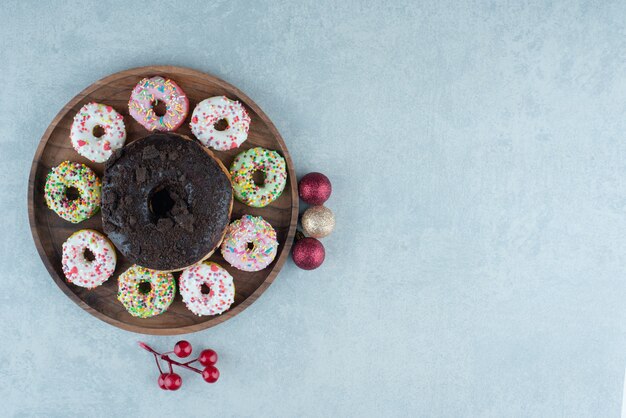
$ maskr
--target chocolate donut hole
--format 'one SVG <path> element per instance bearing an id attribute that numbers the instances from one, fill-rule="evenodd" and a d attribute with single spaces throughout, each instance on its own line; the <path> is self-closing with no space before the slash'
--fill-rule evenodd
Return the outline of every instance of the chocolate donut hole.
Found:
<path id="1" fill-rule="evenodd" d="M 164 218 L 171 217 L 170 211 L 174 206 L 176 202 L 172 197 L 169 189 L 165 186 L 156 189 L 151 193 L 149 198 L 148 205 L 151 212 L 155 216 L 154 223 L 156 223 L 159 219 Z"/>

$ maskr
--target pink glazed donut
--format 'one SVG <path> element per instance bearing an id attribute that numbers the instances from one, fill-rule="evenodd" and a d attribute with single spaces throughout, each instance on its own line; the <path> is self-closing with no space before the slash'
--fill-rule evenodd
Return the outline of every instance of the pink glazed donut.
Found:
<path id="1" fill-rule="evenodd" d="M 260 216 L 244 215 L 242 218 L 231 223 L 228 228 L 221 246 L 221 251 L 225 260 L 234 267 L 240 270 L 251 272 L 259 271 L 267 267 L 274 259 L 277 253 L 278 243 L 275 230 L 271 225 Z"/>
<path id="2" fill-rule="evenodd" d="M 156 75 L 156 77 L 142 79 L 133 89 L 129 103 L 129 114 L 149 131 L 171 131 L 175 130 L 183 124 L 188 112 L 189 103 L 185 93 L 176 83 L 171 80 Z M 159 101 L 165 102 L 166 108 L 166 112 L 163 116 L 159 116 L 155 113 L 154 106 Z"/>

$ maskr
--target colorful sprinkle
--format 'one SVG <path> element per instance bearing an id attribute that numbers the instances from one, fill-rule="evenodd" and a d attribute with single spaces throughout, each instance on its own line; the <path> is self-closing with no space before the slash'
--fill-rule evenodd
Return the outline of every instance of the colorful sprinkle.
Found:
<path id="1" fill-rule="evenodd" d="M 195 108 L 190 126 L 193 133 L 201 143 L 208 147 L 221 151 L 229 150 L 239 147 L 247 138 L 251 119 L 244 107 L 239 102 L 231 100 L 224 96 L 216 96 L 201 101 Z M 214 125 L 221 120 L 227 121 L 227 128 L 222 131 L 216 130 Z"/>
<path id="2" fill-rule="evenodd" d="M 179 280 L 179 290 L 184 302 L 189 310 L 198 316 L 215 315 L 220 314 L 229 309 L 234 301 L 235 289 L 233 278 L 225 269 L 216 263 L 210 262 L 202 262 L 186 269 L 182 273 Z M 208 294 L 202 293 L 202 285 L 206 285 L 210 290 Z"/>
<path id="3" fill-rule="evenodd" d="M 158 77 L 144 78 L 136 85 L 131 94 L 131 98 L 129 102 L 129 112 L 133 118 L 150 131 L 172 131 L 178 128 L 184 121 L 187 115 L 189 105 L 188 100 L 184 92 L 176 83 L 169 79 Z M 162 116 L 157 116 L 154 110 L 153 106 L 156 101 L 161 101 L 165 103 L 166 107 L 166 113 Z"/>
<path id="4" fill-rule="evenodd" d="M 265 207 L 279 197 L 285 188 L 287 176 L 286 169 L 286 164 L 284 158 L 275 151 L 268 150 L 260 147 L 256 147 L 248 150 L 237 155 L 231 166 L 230 170 L 235 196 L 238 200 L 247 205 L 253 207 Z M 264 175 L 265 180 L 263 186 L 257 186 L 252 178 L 255 171 L 261 171 Z"/>
<path id="5" fill-rule="evenodd" d="M 102 163 L 109 159 L 115 149 L 123 148 L 126 138 L 126 132 L 123 117 L 109 106 L 93 102 L 83 106 L 75 116 L 72 125 L 70 135 L 71 142 L 74 148 L 78 153 L 91 161 L 98 163 Z M 97 125 L 103 129 L 104 133 L 101 137 L 97 137 L 93 134 L 93 130 Z"/>
<path id="6" fill-rule="evenodd" d="M 99 211 L 100 206 L 101 194 L 101 181 L 91 169 L 85 165 L 75 162 L 65 161 L 58 166 L 53 168 L 47 176 L 44 193 L 47 206 L 62 218 L 73 223 L 78 223 L 89 218 Z M 73 200 L 68 199 L 66 194 L 69 187 L 76 188 L 79 192 L 80 196 Z"/>
<path id="7" fill-rule="evenodd" d="M 118 277 L 118 299 L 132 316 L 146 318 L 158 315 L 166 311 L 173 301 L 176 289 L 175 281 L 172 274 L 148 269 L 137 265 L 133 265 Z M 150 283 L 150 290 L 145 293 L 142 292 L 142 283 Z"/>
<path id="8" fill-rule="evenodd" d="M 62 246 L 62 268 L 67 280 L 75 285 L 86 288 L 94 288 L 99 286 L 111 277 L 115 269 L 116 263 L 116 254 L 112 244 L 103 234 L 93 230 L 85 229 L 76 232 L 69 237 Z M 88 248 L 93 255 L 95 260 L 90 261 L 85 258 L 85 252 Z"/>
<path id="9" fill-rule="evenodd" d="M 231 223 L 228 228 L 221 246 L 221 251 L 224 258 L 229 264 L 238 269 L 251 272 L 261 270 L 267 267 L 274 259 L 277 253 L 278 242 L 276 238 L 276 233 L 273 227 L 261 217 L 256 217 L 249 215 L 244 215 L 242 218 Z M 252 249 L 248 248 L 248 244 L 253 244 Z"/>

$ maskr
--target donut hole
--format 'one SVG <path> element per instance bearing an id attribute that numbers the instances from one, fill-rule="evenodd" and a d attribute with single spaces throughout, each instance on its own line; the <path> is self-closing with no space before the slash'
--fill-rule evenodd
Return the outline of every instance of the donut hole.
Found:
<path id="1" fill-rule="evenodd" d="M 207 284 L 203 283 L 200 288 L 200 292 L 205 295 L 206 295 L 210 294 L 211 288 Z"/>
<path id="2" fill-rule="evenodd" d="M 137 287 L 138 292 L 145 295 L 146 294 L 150 293 L 152 289 L 152 284 L 148 281 L 143 281 L 138 284 Z"/>
<path id="3" fill-rule="evenodd" d="M 88 248 L 85 248 L 83 252 L 83 255 L 85 259 L 89 262 L 93 262 L 95 260 L 95 256 L 93 252 Z"/>
<path id="4" fill-rule="evenodd" d="M 149 209 L 156 219 L 154 220 L 158 222 L 158 219 L 165 218 L 169 217 L 169 213 L 175 204 L 175 200 L 171 196 L 170 190 L 166 187 L 161 187 L 154 190 L 150 195 L 148 201 Z"/>
<path id="5" fill-rule="evenodd" d="M 105 130 L 101 125 L 97 125 L 93 127 L 92 132 L 93 136 L 96 138 L 100 138 L 105 134 Z"/>
<path id="6" fill-rule="evenodd" d="M 248 251 L 253 251 L 255 247 L 254 243 L 252 242 L 248 242 L 246 246 Z"/>
<path id="7" fill-rule="evenodd" d="M 264 186 L 266 177 L 264 171 L 260 170 L 255 170 L 252 174 L 252 180 L 256 186 Z"/>
<path id="8" fill-rule="evenodd" d="M 80 191 L 76 187 L 71 186 L 66 188 L 65 197 L 68 201 L 73 201 L 78 199 L 80 196 Z"/>
<path id="9" fill-rule="evenodd" d="M 156 116 L 160 117 L 164 116 L 167 112 L 167 108 L 165 102 L 157 100 L 154 100 L 151 104 L 151 105 Z"/>
<path id="10" fill-rule="evenodd" d="M 230 125 L 227 119 L 221 118 L 223 119 L 218 120 L 213 126 L 216 131 L 224 131 L 228 129 Z"/>

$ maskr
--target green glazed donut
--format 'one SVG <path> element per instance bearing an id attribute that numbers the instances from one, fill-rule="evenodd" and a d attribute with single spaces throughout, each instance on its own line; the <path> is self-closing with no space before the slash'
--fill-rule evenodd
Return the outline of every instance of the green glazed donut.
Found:
<path id="1" fill-rule="evenodd" d="M 243 203 L 252 207 L 265 207 L 279 197 L 285 188 L 287 176 L 285 159 L 275 151 L 265 149 L 261 147 L 256 147 L 243 152 L 237 155 L 230 168 L 230 172 L 232 179 L 234 193 L 236 198 Z M 263 185 L 256 185 L 253 179 L 253 174 L 257 171 L 261 171 L 264 176 L 264 181 Z"/>

